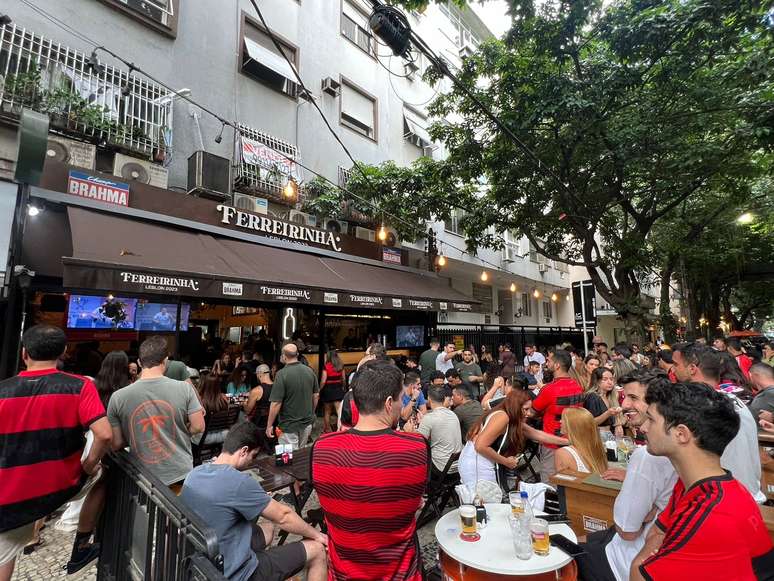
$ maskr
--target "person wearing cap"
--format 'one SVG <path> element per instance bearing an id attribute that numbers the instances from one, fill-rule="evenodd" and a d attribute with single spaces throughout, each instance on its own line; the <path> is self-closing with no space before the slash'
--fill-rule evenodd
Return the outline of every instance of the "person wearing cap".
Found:
<path id="1" fill-rule="evenodd" d="M 244 404 L 244 411 L 248 418 L 261 429 L 266 430 L 270 404 L 270 397 L 273 384 L 271 376 L 271 368 L 266 364 L 260 364 L 256 368 L 257 385 L 249 392 L 247 401 Z"/>

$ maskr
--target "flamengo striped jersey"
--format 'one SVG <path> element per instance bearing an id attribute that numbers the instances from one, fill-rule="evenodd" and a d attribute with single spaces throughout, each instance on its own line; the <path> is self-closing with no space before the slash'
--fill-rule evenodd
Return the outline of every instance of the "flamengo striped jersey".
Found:
<path id="1" fill-rule="evenodd" d="M 549 434 L 561 436 L 561 415 L 565 408 L 572 407 L 580 407 L 583 402 L 583 389 L 574 379 L 567 377 L 562 377 L 544 386 L 540 391 L 537 397 L 532 403 L 534 410 L 543 414 L 543 431 Z M 558 448 L 553 444 L 542 444 L 548 448 Z"/>
<path id="2" fill-rule="evenodd" d="M 84 433 L 92 423 L 106 414 L 93 382 L 86 378 L 49 369 L 22 373 L 0 383 L 0 532 L 17 528 L 50 514 L 79 491 L 86 478 L 81 466 L 81 457 L 85 443 Z"/>
<path id="3" fill-rule="evenodd" d="M 747 489 L 727 471 L 725 475 L 700 480 L 686 490 L 682 481 L 678 479 L 668 505 L 657 519 L 655 525 L 665 533 L 660 549 L 640 565 L 640 572 L 646 580 L 677 580 L 694 579 L 698 580 L 751 581 L 774 578 L 774 549 L 759 508 Z"/>
<path id="4" fill-rule="evenodd" d="M 397 432 L 390 429 L 368 432 L 353 430 L 322 435 L 312 448 L 311 477 L 325 515 L 329 539 L 329 559 L 328 580 L 333 581 L 420 581 L 422 577 L 415 514 L 419 508 L 429 477 L 430 448 L 421 434 Z"/>

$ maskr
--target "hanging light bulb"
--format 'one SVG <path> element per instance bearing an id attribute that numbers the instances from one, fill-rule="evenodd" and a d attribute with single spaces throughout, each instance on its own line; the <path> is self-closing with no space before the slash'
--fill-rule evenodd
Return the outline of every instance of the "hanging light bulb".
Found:
<path id="1" fill-rule="evenodd" d="M 446 265 L 447 264 L 447 260 L 445 256 L 443 255 L 439 255 L 437 261 L 438 266 L 442 267 Z"/>
<path id="2" fill-rule="evenodd" d="M 559 298 L 558 294 L 556 293 L 552 293 L 551 297 L 551 301 L 554 302 L 558 302 Z"/>
<path id="3" fill-rule="evenodd" d="M 489 277 L 488 273 L 484 270 L 481 274 L 480 279 L 485 282 L 487 281 Z"/>
<path id="4" fill-rule="evenodd" d="M 512 293 L 516 292 L 516 285 L 515 283 L 511 283 L 510 288 L 510 290 Z"/>
<path id="5" fill-rule="evenodd" d="M 533 295 L 535 299 L 539 299 L 541 295 L 540 291 L 536 288 L 535 288 L 533 292 Z"/>
<path id="6" fill-rule="evenodd" d="M 570 300 L 570 293 L 568 292 L 566 296 L 566 299 L 565 300 L 569 302 Z"/>
<path id="7" fill-rule="evenodd" d="M 297 196 L 298 190 L 298 185 L 294 179 L 290 178 L 286 184 L 283 191 L 284 196 L 289 199 L 293 199 Z"/>
<path id="8" fill-rule="evenodd" d="M 378 239 L 382 242 L 386 240 L 387 236 L 387 232 L 385 226 L 382 224 L 378 232 Z"/>

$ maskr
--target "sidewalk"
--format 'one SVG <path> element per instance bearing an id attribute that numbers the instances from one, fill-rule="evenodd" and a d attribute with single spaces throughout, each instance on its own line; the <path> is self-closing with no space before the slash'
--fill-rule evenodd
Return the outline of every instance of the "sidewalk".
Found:
<path id="1" fill-rule="evenodd" d="M 75 533 L 62 532 L 54 529 L 53 520 L 48 523 L 41 533 L 43 544 L 36 548 L 34 552 L 28 555 L 23 555 L 17 559 L 16 566 L 12 581 L 46 581 L 53 578 L 66 578 L 73 581 L 96 581 L 96 562 L 76 574 L 68 576 L 63 568 L 69 558 Z"/>

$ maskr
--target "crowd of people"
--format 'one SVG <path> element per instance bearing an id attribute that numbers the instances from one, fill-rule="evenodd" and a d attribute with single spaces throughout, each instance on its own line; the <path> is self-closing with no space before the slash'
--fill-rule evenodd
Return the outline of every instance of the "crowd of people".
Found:
<path id="1" fill-rule="evenodd" d="M 24 372 L 0 384 L 0 474 L 0 581 L 9 581 L 18 552 L 37 543 L 42 520 L 67 502 L 84 498 L 67 572 L 76 572 L 99 556 L 99 544 L 92 539 L 107 494 L 100 461 L 107 451 L 124 448 L 216 531 L 228 580 L 285 579 L 305 569 L 308 580 L 334 579 L 419 580 L 424 575 L 415 519 L 430 485 L 452 475 L 465 484 L 493 491 L 497 503 L 536 459 L 540 481 L 546 482 L 558 471 L 586 472 L 622 482 L 611 529 L 589 535 L 577 560 L 582 580 L 704 578 L 771 579 L 774 574 L 774 553 L 757 504 L 764 502 L 757 431 L 774 429 L 774 344 L 765 344 L 762 355 L 730 338 L 665 346 L 615 344 L 611 350 L 599 336 L 593 339 L 593 351 L 585 356 L 569 343 L 544 349 L 526 344 L 522 358 L 505 342 L 494 351 L 433 340 L 419 358 L 390 359 L 381 344 L 373 343 L 350 374 L 335 351 L 326 352 L 321 376 L 308 365 L 296 341 L 283 344 L 278 362 L 265 344 L 245 344 L 240 351 L 219 353 L 212 366 L 199 372 L 169 358 L 166 339 L 154 335 L 139 345 L 136 362 L 120 351 L 109 353 L 91 378 L 60 371 L 67 342 L 63 330 L 38 324 L 23 334 Z M 290 505 L 268 495 L 246 471 L 276 443 L 300 448 L 311 444 L 311 481 L 324 515 L 327 535 L 308 525 Z M 607 442 L 634 441 L 626 471 L 609 465 Z M 208 419 L 236 405 L 242 418 L 229 430 L 207 431 Z M 202 444 L 222 444 L 214 460 L 194 467 L 194 449 Z M 276 546 L 272 542 L 277 528 L 303 537 L 299 542 Z M 322 415 L 320 435 L 314 440 L 318 406 Z"/>

